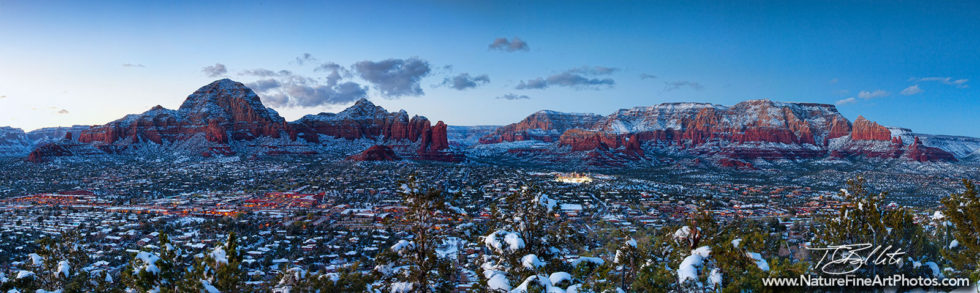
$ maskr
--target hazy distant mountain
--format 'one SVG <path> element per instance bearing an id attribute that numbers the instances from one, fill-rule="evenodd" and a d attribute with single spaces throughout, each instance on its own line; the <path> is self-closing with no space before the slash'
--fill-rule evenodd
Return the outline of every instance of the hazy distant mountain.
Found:
<path id="1" fill-rule="evenodd" d="M 0 127 L 0 156 L 24 156 L 29 152 L 32 145 L 30 140 L 22 129 L 9 127 L 3 126 L 5 127 Z"/>

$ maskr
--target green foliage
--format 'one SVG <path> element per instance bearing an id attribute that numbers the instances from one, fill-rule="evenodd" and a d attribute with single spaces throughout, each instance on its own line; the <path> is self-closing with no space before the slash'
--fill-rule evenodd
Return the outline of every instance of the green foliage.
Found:
<path id="1" fill-rule="evenodd" d="M 244 283 L 244 272 L 241 268 L 242 254 L 238 251 L 236 234 L 233 232 L 228 235 L 225 243 L 220 245 L 203 256 L 195 259 L 193 267 L 181 273 L 176 273 L 175 269 L 174 279 L 180 280 L 176 284 L 175 292 L 200 292 L 205 290 L 204 281 L 222 292 L 239 292 L 248 291 Z M 215 256 L 220 255 L 220 251 L 224 251 L 224 259 L 220 259 Z"/>
<path id="2" fill-rule="evenodd" d="M 448 198 L 441 190 L 428 188 L 424 188 L 413 174 L 403 184 L 401 195 L 408 208 L 405 213 L 403 221 L 408 225 L 413 238 L 397 251 L 386 250 L 380 253 L 376 260 L 380 267 L 387 268 L 376 276 L 387 286 L 397 282 L 403 282 L 412 283 L 416 292 L 442 292 L 450 290 L 457 270 L 453 268 L 450 260 L 439 258 L 436 253 L 436 248 L 443 243 L 446 238 L 446 227 L 442 226 L 437 223 L 440 217 L 454 214 L 447 205 Z M 404 267 L 407 269 L 396 272 L 391 271 L 397 267 Z"/>
<path id="3" fill-rule="evenodd" d="M 904 252 L 906 257 L 920 262 L 938 261 L 937 249 L 930 241 L 929 235 L 915 222 L 911 211 L 904 207 L 886 208 L 882 204 L 886 193 L 873 193 L 867 190 L 864 179 L 860 177 L 848 181 L 847 188 L 838 194 L 845 200 L 838 214 L 821 219 L 813 232 L 816 237 L 814 247 L 827 247 L 835 245 L 870 245 L 871 249 L 877 247 L 890 248 L 889 252 Z M 885 264 L 879 265 L 874 262 L 870 262 L 853 273 L 859 276 L 871 277 L 875 275 L 886 276 L 900 273 L 909 276 L 931 276 L 931 271 L 924 267 L 916 268 L 910 265 Z M 819 260 L 823 255 L 823 251 L 813 251 L 813 257 Z M 833 270 L 851 270 L 850 266 Z"/>
<path id="4" fill-rule="evenodd" d="M 80 236 L 75 232 L 68 232 L 63 234 L 58 238 L 43 237 L 37 241 L 38 249 L 34 252 L 43 260 L 37 266 L 28 260 L 29 266 L 24 268 L 34 273 L 33 277 L 13 280 L 0 285 L 0 290 L 6 291 L 16 288 L 22 292 L 32 292 L 38 290 L 46 290 L 50 291 L 59 290 L 66 292 L 89 292 L 95 289 L 90 281 L 90 274 L 79 269 L 90 261 L 80 242 Z M 68 266 L 68 271 L 58 270 L 64 263 Z"/>
<path id="5" fill-rule="evenodd" d="M 792 259 L 780 257 L 770 259 L 770 270 L 769 277 L 774 278 L 799 278 L 799 276 L 808 274 L 809 272 L 810 263 L 803 261 L 794 262 Z M 759 292 L 769 293 L 780 292 L 806 292 L 805 287 L 762 287 Z"/>
<path id="6" fill-rule="evenodd" d="M 670 266 L 676 267 L 679 261 L 671 262 L 671 255 L 676 251 L 678 246 L 672 239 L 673 232 L 677 227 L 668 226 L 661 229 L 653 231 L 648 235 L 636 235 L 639 243 L 639 254 L 644 262 L 637 271 L 636 276 L 629 289 L 635 292 L 664 292 L 672 288 L 676 288 L 676 283 L 677 279 L 674 272 L 667 268 Z"/>
<path id="7" fill-rule="evenodd" d="M 211 255 L 207 255 L 205 260 L 212 270 L 210 275 L 205 274 L 205 277 L 210 277 L 212 285 L 222 292 L 226 292 L 235 293 L 243 291 L 243 287 L 244 273 L 241 269 L 242 254 L 238 251 L 236 234 L 233 232 L 228 235 L 227 240 L 223 247 L 227 262 L 222 262 Z"/>
<path id="8" fill-rule="evenodd" d="M 840 191 L 837 195 L 844 199 L 844 204 L 840 207 L 837 215 L 821 218 L 814 232 L 816 236 L 814 243 L 815 247 L 827 247 L 837 245 L 846 245 L 869 244 L 873 246 L 887 244 L 888 230 L 884 222 L 882 203 L 886 193 L 873 194 L 865 188 L 865 180 L 861 177 L 854 179 L 848 180 L 846 189 Z M 878 268 L 877 266 L 861 267 L 855 274 L 865 277 L 870 277 Z M 824 252 L 817 251 L 815 257 L 819 259 Z"/>
<path id="9" fill-rule="evenodd" d="M 311 280 L 311 285 L 313 289 L 322 292 L 355 293 L 363 292 L 367 289 L 369 284 L 376 280 L 369 274 L 364 274 L 357 271 L 361 264 L 355 262 L 352 265 L 342 268 L 337 274 L 336 280 L 326 275 L 321 274 Z"/>
<path id="10" fill-rule="evenodd" d="M 501 203 L 492 207 L 493 215 L 489 230 L 495 235 L 503 235 L 498 233 L 516 233 L 524 243 L 523 247 L 516 250 L 504 249 L 500 251 L 489 247 L 490 266 L 506 275 L 512 286 L 516 286 L 533 276 L 547 276 L 554 272 L 564 271 L 569 273 L 573 268 L 561 257 L 571 253 L 585 241 L 581 232 L 572 227 L 564 216 L 556 211 L 557 202 L 541 192 L 535 186 L 528 186 L 506 196 Z M 542 267 L 527 268 L 522 265 L 522 258 L 532 254 L 546 265 Z M 503 236 L 496 236 L 499 242 Z"/>
<path id="11" fill-rule="evenodd" d="M 980 281 L 980 197 L 974 182 L 967 180 L 963 180 L 965 190 L 960 193 L 954 193 L 942 200 L 945 218 L 952 224 L 951 234 L 959 244 L 951 248 L 948 243 L 943 243 L 942 255 L 956 270 L 955 275 L 967 276 L 974 282 Z M 945 221 L 940 227 L 945 228 Z"/>
<path id="12" fill-rule="evenodd" d="M 125 288 L 134 289 L 140 292 L 147 292 L 156 288 L 164 292 L 174 292 L 177 281 L 181 277 L 182 270 L 175 269 L 176 253 L 174 246 L 170 243 L 167 234 L 161 233 L 159 236 L 159 251 L 152 255 L 160 259 L 151 264 L 146 263 L 141 259 L 135 256 L 123 270 L 120 274 L 120 281 Z M 142 269 L 151 265 L 159 269 L 156 272 Z"/>

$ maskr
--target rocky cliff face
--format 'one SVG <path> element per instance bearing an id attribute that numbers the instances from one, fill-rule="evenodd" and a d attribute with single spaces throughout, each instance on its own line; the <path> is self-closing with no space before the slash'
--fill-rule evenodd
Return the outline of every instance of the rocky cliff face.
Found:
<path id="1" fill-rule="evenodd" d="M 419 144 L 418 152 L 424 153 L 441 151 L 449 148 L 446 124 L 439 120 L 434 126 L 426 117 L 416 115 L 410 118 L 406 111 L 389 112 L 365 99 L 361 99 L 352 106 L 339 113 L 322 113 L 314 115 L 309 115 L 289 124 L 291 138 L 304 140 L 309 142 L 318 143 L 320 135 L 351 140 L 368 138 L 394 142 L 405 141 Z"/>
<path id="2" fill-rule="evenodd" d="M 0 156 L 22 156 L 30 152 L 32 143 L 26 134 L 22 129 L 9 127 L 0 127 Z"/>
<path id="3" fill-rule="evenodd" d="M 480 139 L 480 143 L 488 144 L 490 143 L 509 142 L 527 140 L 536 140 L 548 142 L 553 142 L 557 141 L 565 131 L 572 129 L 590 129 L 604 117 L 594 114 L 565 113 L 545 110 L 534 113 L 523 120 L 517 123 L 501 127 Z"/>
<path id="4" fill-rule="evenodd" d="M 796 159 L 819 158 L 830 155 L 844 157 L 853 155 L 896 158 L 906 152 L 900 137 L 892 138 L 890 130 L 860 116 L 852 125 L 833 105 L 804 103 L 784 103 L 765 100 L 750 100 L 730 107 L 703 103 L 669 103 L 653 106 L 624 109 L 607 116 L 537 112 L 520 122 L 503 127 L 481 139 L 481 143 L 487 144 L 518 140 L 536 140 L 551 143 L 557 133 L 557 145 L 575 151 L 609 149 L 643 156 L 642 144 L 646 144 L 702 155 L 717 155 L 740 160 L 765 159 Z M 926 156 L 925 160 L 944 160 L 948 156 L 935 154 Z"/>
<path id="5" fill-rule="evenodd" d="M 91 126 L 85 125 L 76 125 L 69 127 L 51 127 L 34 130 L 27 133 L 28 138 L 33 142 L 38 143 L 56 141 L 67 138 L 68 136 L 72 137 L 68 140 L 76 141 L 82 132 L 92 127 Z"/>
<path id="6" fill-rule="evenodd" d="M 361 99 L 344 111 L 337 113 L 322 113 L 314 115 L 308 115 L 290 124 L 294 131 L 299 137 L 312 142 L 318 142 L 318 135 L 323 135 L 351 140 L 365 138 L 381 137 L 385 139 L 417 141 L 427 125 L 431 128 L 431 124 L 427 118 L 419 116 L 409 117 L 406 111 L 388 113 L 384 108 L 377 106 L 365 99 Z"/>
<path id="7" fill-rule="evenodd" d="M 892 139 L 891 132 L 887 128 L 876 123 L 866 119 L 862 116 L 858 116 L 853 123 L 853 129 L 851 133 L 851 139 L 859 141 L 862 140 L 867 140 L 888 141 Z"/>
<path id="8" fill-rule="evenodd" d="M 45 143 L 40 145 L 30 152 L 26 160 L 30 162 L 37 163 L 45 162 L 46 161 L 53 157 L 66 156 L 71 156 L 72 152 L 68 148 L 68 147 L 60 144 L 54 143 Z"/>
<path id="9" fill-rule="evenodd" d="M 348 157 L 349 160 L 360 161 L 392 161 L 401 160 L 401 158 L 396 154 L 394 150 L 387 146 L 381 145 L 375 145 L 356 155 Z"/>
<path id="10" fill-rule="evenodd" d="M 289 124 L 275 111 L 262 105 L 260 98 L 250 89 L 241 83 L 226 79 L 222 79 L 201 87 L 189 96 L 176 111 L 158 105 L 143 113 L 128 115 L 121 119 L 80 131 L 77 135 L 69 131 L 77 142 L 113 149 L 137 148 L 145 144 L 172 145 L 188 141 L 203 142 L 196 148 L 206 155 L 214 154 L 221 155 L 235 154 L 230 146 L 233 142 L 252 141 L 260 138 L 273 139 L 290 139 L 293 143 L 318 145 L 322 136 L 347 139 L 379 139 L 387 143 L 398 144 L 410 143 L 417 146 L 412 152 L 430 157 L 440 157 L 438 153 L 446 151 L 449 147 L 446 124 L 440 121 L 433 126 L 427 118 L 420 116 L 409 117 L 405 111 L 391 112 L 364 99 L 358 101 L 351 107 L 339 113 L 323 113 L 306 116 Z M 45 147 L 49 151 L 55 152 L 54 147 Z"/>
<path id="11" fill-rule="evenodd" d="M 954 162 L 958 160 L 950 153 L 938 148 L 925 146 L 918 137 L 915 137 L 914 142 L 908 146 L 904 156 L 909 159 L 921 162 L 943 161 Z"/>
<path id="12" fill-rule="evenodd" d="M 227 143 L 231 140 L 251 140 L 261 137 L 270 137 L 277 138 L 286 133 L 287 125 L 277 112 L 262 105 L 259 98 L 253 91 L 242 84 L 228 79 L 222 79 L 200 88 L 187 98 L 177 111 L 157 106 L 141 114 L 128 115 L 122 119 L 100 126 L 96 126 L 81 133 L 78 138 L 79 142 L 88 143 L 97 142 L 106 144 L 151 142 L 158 144 L 183 140 L 202 134 L 208 141 L 216 143 Z"/>
<path id="13" fill-rule="evenodd" d="M 250 89 L 241 83 L 226 79 L 222 79 L 200 88 L 188 97 L 177 111 L 182 133 L 206 133 L 209 141 L 221 143 L 226 143 L 230 140 L 252 140 L 259 137 L 267 137 L 278 138 L 287 131 L 286 121 L 275 111 L 262 105 L 259 97 Z"/>
<path id="14" fill-rule="evenodd" d="M 90 144 L 79 143 L 66 139 L 57 141 L 44 142 L 36 146 L 27 156 L 25 160 L 30 162 L 37 163 L 47 162 L 62 157 L 73 157 L 96 156 L 114 153 L 115 149 L 110 146 L 105 145 L 99 146 L 94 146 Z"/>
<path id="15" fill-rule="evenodd" d="M 141 114 L 132 114 L 120 119 L 101 126 L 95 126 L 80 133 L 78 141 L 84 143 L 100 143 L 104 144 L 152 142 L 158 144 L 176 141 L 183 135 L 188 137 L 194 133 L 183 131 L 180 117 L 176 111 L 157 106 Z"/>
<path id="16" fill-rule="evenodd" d="M 740 144 L 757 142 L 801 145 L 802 144 L 816 145 L 827 139 L 839 136 L 840 128 L 846 128 L 845 118 L 838 113 L 834 107 L 829 105 L 780 103 L 764 100 L 755 100 L 740 103 L 730 107 L 718 105 L 697 103 L 671 103 L 648 107 L 640 107 L 622 110 L 608 116 L 597 125 L 596 129 L 604 132 L 622 134 L 638 134 L 641 140 L 656 140 L 689 147 L 702 145 L 712 142 L 720 142 Z M 837 129 L 833 127 L 836 121 Z"/>

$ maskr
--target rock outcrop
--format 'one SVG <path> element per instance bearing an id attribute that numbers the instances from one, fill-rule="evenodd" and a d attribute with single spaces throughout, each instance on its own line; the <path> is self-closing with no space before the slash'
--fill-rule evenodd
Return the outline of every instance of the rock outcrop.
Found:
<path id="1" fill-rule="evenodd" d="M 208 142 L 225 144 L 232 140 L 253 140 L 260 137 L 268 137 L 277 138 L 286 133 L 288 129 L 285 121 L 277 112 L 262 105 L 258 96 L 250 89 L 241 83 L 226 79 L 222 79 L 202 87 L 187 97 L 178 110 L 170 110 L 158 105 L 141 114 L 130 115 L 102 126 L 96 126 L 82 132 L 79 136 L 78 142 L 111 144 L 120 143 L 128 144 L 150 142 L 158 144 L 183 140 L 202 134 Z"/>
<path id="2" fill-rule="evenodd" d="M 109 154 L 115 152 L 111 147 L 99 148 L 93 145 L 74 142 L 70 140 L 59 140 L 61 141 L 44 142 L 35 147 L 27 156 L 25 160 L 29 162 L 38 163 L 47 162 L 60 157 L 71 157 L 94 156 Z"/>
<path id="3" fill-rule="evenodd" d="M 535 113 L 520 122 L 502 127 L 480 139 L 480 143 L 487 144 L 523 140 L 535 140 L 543 142 L 555 142 L 558 147 L 567 147 L 572 153 L 606 149 L 634 155 L 638 158 L 644 157 L 643 146 L 647 144 L 666 151 L 683 151 L 698 155 L 720 155 L 730 160 L 721 161 L 721 166 L 748 167 L 737 163 L 757 159 L 769 160 L 859 156 L 885 158 L 898 158 L 907 152 L 900 137 L 892 137 L 889 129 L 859 116 L 852 125 L 833 105 L 808 103 L 785 103 L 766 100 L 749 100 L 730 107 L 704 103 L 667 103 L 653 106 L 624 109 L 607 116 L 584 114 L 569 114 L 545 111 Z M 917 148 L 917 152 L 927 153 L 926 157 L 940 160 L 947 157 L 934 151 Z"/>
<path id="4" fill-rule="evenodd" d="M 527 140 L 537 140 L 547 142 L 554 142 L 558 140 L 564 132 L 570 129 L 590 129 L 603 118 L 603 116 L 592 114 L 566 113 L 544 110 L 535 113 L 529 116 L 520 122 L 501 127 L 480 139 L 480 143 L 488 144 L 490 143 L 509 142 Z"/>
<path id="5" fill-rule="evenodd" d="M 66 156 L 71 156 L 72 152 L 65 146 L 60 144 L 54 143 L 45 143 L 40 145 L 30 152 L 26 160 L 30 162 L 37 163 L 45 162 L 46 161 L 53 157 Z"/>
<path id="6" fill-rule="evenodd" d="M 952 154 L 941 149 L 933 147 L 925 146 L 918 137 L 915 137 L 914 142 L 908 146 L 904 156 L 909 159 L 921 162 L 933 162 L 937 161 L 950 162 L 956 162 L 957 160 Z"/>
<path id="7" fill-rule="evenodd" d="M 851 139 L 857 141 L 864 140 L 891 141 L 891 132 L 885 127 L 866 119 L 862 116 L 858 116 L 853 123 L 853 129 L 851 133 Z"/>
<path id="8" fill-rule="evenodd" d="M 397 155 L 393 149 L 387 146 L 383 145 L 375 145 L 358 154 L 348 157 L 349 160 L 360 161 L 392 161 L 401 160 L 401 158 Z"/>
<path id="9" fill-rule="evenodd" d="M 9 127 L 3 126 L 5 127 L 0 127 L 0 156 L 13 156 L 17 157 L 22 156 L 31 151 L 32 142 L 22 129 Z"/>
<path id="10" fill-rule="evenodd" d="M 386 141 L 406 141 L 420 144 L 420 151 L 426 152 L 443 150 L 449 147 L 445 124 L 440 120 L 434 127 L 426 117 L 420 116 L 409 117 L 406 111 L 389 112 L 365 99 L 361 99 L 352 106 L 339 113 L 322 113 L 314 115 L 307 115 L 296 121 L 289 124 L 291 128 L 290 135 L 293 139 L 302 139 L 309 142 L 318 143 L 320 135 L 351 140 L 367 138 L 379 138 Z"/>
<path id="11" fill-rule="evenodd" d="M 121 119 L 80 131 L 76 137 L 78 142 L 95 145 L 100 148 L 121 149 L 139 148 L 146 144 L 169 145 L 179 145 L 186 150 L 189 144 L 194 151 L 206 156 L 235 154 L 234 142 L 246 142 L 263 138 L 277 142 L 266 147 L 250 143 L 244 144 L 267 154 L 311 154 L 315 151 L 295 146 L 296 144 L 319 145 L 322 137 L 352 140 L 365 139 L 378 140 L 386 144 L 410 144 L 418 146 L 411 151 L 413 156 L 441 158 L 449 148 L 446 124 L 440 121 L 433 126 L 427 118 L 420 116 L 409 117 L 405 111 L 389 112 L 365 99 L 358 100 L 354 105 L 339 113 L 323 113 L 305 116 L 297 121 L 288 123 L 275 111 L 264 106 L 258 96 L 250 89 L 241 83 L 226 78 L 203 86 L 187 97 L 177 111 L 156 106 L 141 114 L 127 115 Z"/>
<path id="12" fill-rule="evenodd" d="M 66 138 L 71 134 L 71 139 L 68 140 L 76 141 L 82 132 L 92 127 L 91 126 L 85 125 L 76 125 L 69 127 L 51 127 L 34 130 L 27 133 L 28 138 L 35 143 L 47 142 L 60 140 Z"/>

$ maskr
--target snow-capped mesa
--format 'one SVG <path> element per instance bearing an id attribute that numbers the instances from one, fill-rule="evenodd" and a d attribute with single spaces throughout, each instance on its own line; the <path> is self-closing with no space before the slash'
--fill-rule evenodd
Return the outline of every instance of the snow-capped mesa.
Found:
<path id="1" fill-rule="evenodd" d="M 658 105 L 623 109 L 606 116 L 542 111 L 532 114 L 520 122 L 501 127 L 481 138 L 480 143 L 484 145 L 500 144 L 509 152 L 504 155 L 517 156 L 531 154 L 538 156 L 549 153 L 588 152 L 588 158 L 602 164 L 642 159 L 652 151 L 710 157 L 722 166 L 752 169 L 754 160 L 784 160 L 860 158 L 906 159 L 921 162 L 956 162 L 957 158 L 967 156 L 980 147 L 967 139 L 935 138 L 929 136 L 937 145 L 931 146 L 909 131 L 886 127 L 860 116 L 852 122 L 839 113 L 835 105 L 808 103 L 791 103 L 766 100 L 750 100 L 730 106 L 702 103 L 666 103 Z M 522 145 L 514 142 L 531 141 L 551 145 L 549 152 L 528 150 Z M 913 149 L 910 143 L 915 141 L 921 142 Z"/>
<path id="2" fill-rule="evenodd" d="M 0 127 L 0 156 L 23 156 L 30 152 L 30 149 L 32 144 L 23 130 L 18 128 L 6 127 Z"/>
<path id="3" fill-rule="evenodd" d="M 75 125 L 68 127 L 50 127 L 34 130 L 27 133 L 28 138 L 35 144 L 39 144 L 45 142 L 58 141 L 63 139 L 77 142 L 78 138 L 82 132 L 92 127 L 88 125 Z"/>

